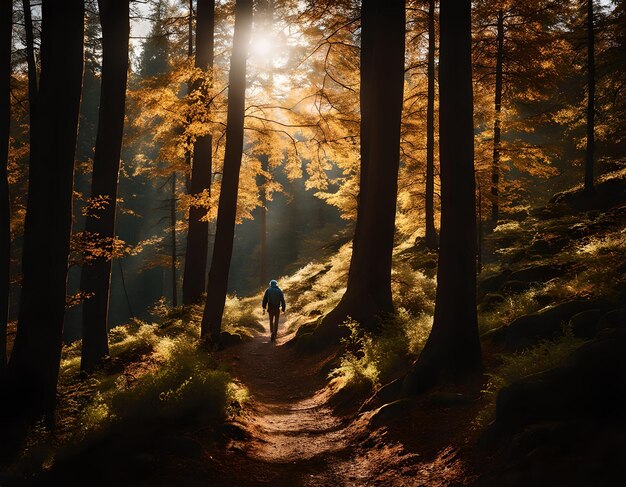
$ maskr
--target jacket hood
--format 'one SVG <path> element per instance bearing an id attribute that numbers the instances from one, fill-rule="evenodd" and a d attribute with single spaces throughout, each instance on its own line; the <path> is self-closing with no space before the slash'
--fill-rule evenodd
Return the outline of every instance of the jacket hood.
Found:
<path id="1" fill-rule="evenodd" d="M 278 284 L 276 280 L 271 280 L 270 283 L 270 287 L 278 287 Z"/>

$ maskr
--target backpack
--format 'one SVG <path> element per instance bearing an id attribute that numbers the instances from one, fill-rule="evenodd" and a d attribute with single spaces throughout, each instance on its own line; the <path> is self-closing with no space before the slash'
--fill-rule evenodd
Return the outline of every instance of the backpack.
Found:
<path id="1" fill-rule="evenodd" d="M 268 308 L 280 308 L 282 301 L 282 292 L 280 288 L 276 287 L 269 287 L 266 292 L 267 292 L 268 304 Z"/>

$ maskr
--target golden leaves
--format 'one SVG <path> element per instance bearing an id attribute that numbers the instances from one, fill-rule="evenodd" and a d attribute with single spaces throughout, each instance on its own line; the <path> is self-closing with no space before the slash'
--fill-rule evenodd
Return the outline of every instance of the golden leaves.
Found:
<path id="1" fill-rule="evenodd" d="M 83 265 L 93 263 L 94 261 L 103 259 L 107 261 L 116 258 L 120 258 L 133 252 L 132 249 L 122 240 L 117 237 L 103 237 L 99 234 L 94 232 L 81 231 L 72 233 L 70 244 L 70 265 Z"/>
<path id="2" fill-rule="evenodd" d="M 99 213 L 103 211 L 110 206 L 111 198 L 109 195 L 100 195 L 98 196 L 89 198 L 87 201 L 87 205 L 81 209 L 82 215 L 88 217 L 99 219 L 100 217 Z"/>

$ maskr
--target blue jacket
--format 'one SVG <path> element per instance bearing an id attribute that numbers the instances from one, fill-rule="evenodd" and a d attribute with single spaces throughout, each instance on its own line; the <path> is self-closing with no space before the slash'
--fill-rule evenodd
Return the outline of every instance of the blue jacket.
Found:
<path id="1" fill-rule="evenodd" d="M 283 292 L 278 286 L 276 281 L 272 280 L 270 283 L 270 287 L 267 288 L 264 295 L 262 305 L 263 308 L 273 309 L 277 309 L 281 306 L 284 313 L 286 305 Z"/>

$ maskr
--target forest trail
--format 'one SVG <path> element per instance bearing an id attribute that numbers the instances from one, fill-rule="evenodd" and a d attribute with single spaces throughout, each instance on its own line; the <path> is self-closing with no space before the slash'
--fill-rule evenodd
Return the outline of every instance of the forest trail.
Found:
<path id="1" fill-rule="evenodd" d="M 221 359 L 232 366 L 234 377 L 248 388 L 251 398 L 240 424 L 247 435 L 232 440 L 227 449 L 228 454 L 217 461 L 216 469 L 222 480 L 215 485 L 343 486 L 387 485 L 414 485 L 445 486 L 466 476 L 466 464 L 459 457 L 457 448 L 433 440 L 431 427 L 421 428 L 423 434 L 417 433 L 413 438 L 433 444 L 421 443 L 420 452 L 388 437 L 386 428 L 374 429 L 370 422 L 374 413 L 370 412 L 357 416 L 339 416 L 331 407 L 326 373 L 333 354 L 313 355 L 300 354 L 287 343 L 294 336 L 283 331 L 289 327 L 288 317 L 280 326 L 278 340 L 271 343 L 268 330 L 239 345 L 222 351 Z M 432 420 L 430 411 L 424 411 L 416 421 Z M 267 317 L 259 314 L 259 320 L 267 328 Z M 458 422 L 451 421 L 452 429 L 460 427 Z"/>
<path id="2" fill-rule="evenodd" d="M 271 342 L 267 331 L 240 345 L 224 352 L 224 357 L 232 366 L 235 377 L 248 388 L 252 402 L 246 407 L 245 428 L 249 435 L 244 440 L 234 441 L 230 446 L 231 451 L 244 453 L 239 460 L 241 478 L 237 480 L 240 485 L 256 485 L 266 483 L 281 485 L 362 485 L 364 479 L 358 475 L 358 470 L 350 460 L 348 437 L 349 424 L 346 420 L 335 415 L 327 403 L 329 394 L 323 389 L 326 384 L 318 362 L 311 357 L 299 355 L 294 348 L 286 344 L 294 335 L 284 333 L 290 322 L 289 314 L 282 316 L 277 342 Z M 259 321 L 267 327 L 267 315 L 259 314 Z M 350 461 L 349 479 L 345 471 Z"/>

